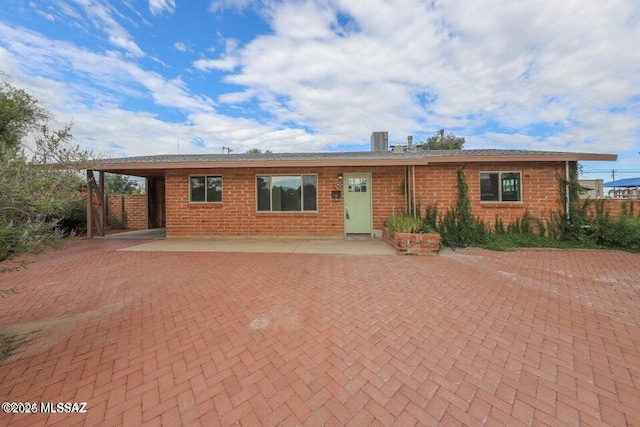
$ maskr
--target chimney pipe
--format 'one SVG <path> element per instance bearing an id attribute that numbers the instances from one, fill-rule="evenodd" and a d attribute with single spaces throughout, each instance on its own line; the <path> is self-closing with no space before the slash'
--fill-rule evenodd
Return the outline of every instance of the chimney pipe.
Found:
<path id="1" fill-rule="evenodd" d="M 412 146 L 413 136 L 409 135 L 411 136 L 407 136 L 407 149 L 409 152 L 412 148 Z"/>

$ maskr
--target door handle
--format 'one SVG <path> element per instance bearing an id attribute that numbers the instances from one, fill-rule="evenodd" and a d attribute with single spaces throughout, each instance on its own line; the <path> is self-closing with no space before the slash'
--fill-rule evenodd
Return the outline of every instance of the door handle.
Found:
<path id="1" fill-rule="evenodd" d="M 347 220 L 350 219 L 348 209 L 348 207 L 346 207 L 345 210 L 345 216 Z"/>

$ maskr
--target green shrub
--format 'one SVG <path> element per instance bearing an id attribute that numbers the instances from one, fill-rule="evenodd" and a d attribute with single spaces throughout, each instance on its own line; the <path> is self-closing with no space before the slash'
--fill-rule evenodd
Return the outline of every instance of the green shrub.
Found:
<path id="1" fill-rule="evenodd" d="M 621 210 L 621 214 L 623 215 L 627 215 L 632 217 L 635 216 L 635 202 L 634 200 L 630 200 L 626 201 L 626 200 L 622 203 Z"/>
<path id="2" fill-rule="evenodd" d="M 533 234 L 533 230 L 532 223 L 533 220 L 531 216 L 528 212 L 525 212 L 523 216 L 517 218 L 513 221 L 507 226 L 507 233 L 514 234 Z"/>
<path id="3" fill-rule="evenodd" d="M 455 208 L 448 210 L 440 219 L 438 227 L 438 231 L 441 236 L 441 240 L 444 245 L 454 247 L 462 247 L 482 244 L 486 230 L 484 224 L 477 220 L 473 215 L 470 201 L 468 197 L 468 188 L 463 170 L 459 169 L 457 172 L 457 184 L 458 194 Z"/>
<path id="4" fill-rule="evenodd" d="M 544 221 L 539 218 L 533 218 L 534 222 L 535 222 L 538 233 L 538 235 L 543 237 L 547 235 L 547 229 L 545 225 Z"/>
<path id="5" fill-rule="evenodd" d="M 482 247 L 492 250 L 504 251 L 513 250 L 517 248 L 573 248 L 577 247 L 586 248 L 595 248 L 597 245 L 586 243 L 578 245 L 574 242 L 565 242 L 554 238 L 542 236 L 533 233 L 519 234 L 504 233 L 502 234 L 486 234 L 484 243 Z"/>
<path id="6" fill-rule="evenodd" d="M 607 217 L 608 221 L 602 218 L 594 223 L 593 227 L 589 230 L 590 236 L 594 242 L 600 245 L 611 248 L 622 249 L 636 252 L 640 252 L 640 217 L 634 217 L 627 215 L 621 214 L 616 220 L 612 220 Z"/>
<path id="7" fill-rule="evenodd" d="M 395 232 L 410 233 L 416 233 L 424 231 L 422 219 L 418 217 L 414 217 L 410 215 L 392 215 L 385 223 L 385 225 L 389 231 Z"/>
<path id="8" fill-rule="evenodd" d="M 424 230 L 430 230 L 434 233 L 437 229 L 438 210 L 437 206 L 433 205 L 428 205 L 426 208 L 424 218 Z"/>
<path id="9" fill-rule="evenodd" d="M 607 242 L 609 246 L 621 248 L 636 252 L 640 252 L 640 217 L 634 217 L 626 215 L 621 215 L 617 220 L 615 224 L 614 231 L 611 236 L 611 240 Z"/>
<path id="10" fill-rule="evenodd" d="M 611 217 L 602 200 L 582 200 L 578 198 L 579 188 L 576 165 L 572 165 L 570 171 L 570 179 L 558 178 L 561 204 L 558 209 L 545 219 L 533 217 L 527 212 L 521 217 L 515 219 L 505 226 L 502 218 L 496 216 L 492 229 L 473 215 L 470 201 L 468 197 L 468 189 L 462 169 L 458 170 L 457 182 L 458 194 L 455 207 L 447 209 L 443 214 L 439 214 L 436 205 L 427 206 L 424 218 L 416 218 L 412 215 L 394 215 L 385 224 L 391 231 L 410 232 L 440 232 L 442 245 L 454 247 L 479 246 L 494 250 L 509 250 L 522 247 L 571 248 L 612 248 L 640 252 L 640 217 L 635 217 L 635 202 L 623 203 L 621 215 L 616 220 Z M 569 213 L 564 212 L 569 188 Z M 419 203 L 416 207 L 416 215 L 420 215 Z"/>
<path id="11" fill-rule="evenodd" d="M 62 214 L 58 229 L 66 235 L 78 233 L 86 227 L 86 203 L 83 199 L 79 198 L 78 199 L 69 201 Z"/>
<path id="12" fill-rule="evenodd" d="M 11 220 L 7 222 L 0 220 L 0 261 L 4 261 L 13 255 L 24 252 L 32 252 L 40 250 L 44 244 L 51 244 L 57 242 L 61 236 L 56 230 L 58 221 L 47 221 L 40 218 L 35 219 L 18 222 Z"/>

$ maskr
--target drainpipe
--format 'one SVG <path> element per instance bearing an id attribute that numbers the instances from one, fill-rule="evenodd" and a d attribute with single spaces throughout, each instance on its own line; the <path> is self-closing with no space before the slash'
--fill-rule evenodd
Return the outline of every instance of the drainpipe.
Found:
<path id="1" fill-rule="evenodd" d="M 417 217 L 416 206 L 416 200 L 415 179 L 415 165 L 412 165 L 412 190 L 413 214 L 414 218 Z"/>
<path id="2" fill-rule="evenodd" d="M 570 188 L 569 181 L 570 177 L 569 166 L 569 161 L 565 161 L 565 176 L 566 180 L 565 189 L 566 193 L 565 202 L 565 210 L 567 222 L 571 220 L 570 213 Z"/>
<path id="3" fill-rule="evenodd" d="M 405 177 L 404 181 L 405 191 L 405 212 L 409 212 L 410 203 L 409 182 L 409 167 L 405 165 Z"/>

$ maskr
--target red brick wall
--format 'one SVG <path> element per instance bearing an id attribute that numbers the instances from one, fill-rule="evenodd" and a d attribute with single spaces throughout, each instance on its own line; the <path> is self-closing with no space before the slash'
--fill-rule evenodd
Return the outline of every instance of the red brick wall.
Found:
<path id="1" fill-rule="evenodd" d="M 394 212 L 404 212 L 404 200 L 401 189 L 403 167 L 378 168 L 327 168 L 292 168 L 284 170 L 280 168 L 199 170 L 168 171 L 165 178 L 167 237 L 202 235 L 316 235 L 321 236 L 342 235 L 344 231 L 343 207 L 344 189 L 340 188 L 343 196 L 338 200 L 331 200 L 331 190 L 337 190 L 335 186 L 339 173 L 362 172 L 370 172 L 374 175 L 372 188 L 374 204 L 373 215 L 374 229 L 381 229 L 383 221 Z M 318 174 L 318 212 L 256 212 L 255 179 L 258 174 Z M 219 204 L 197 204 L 189 203 L 188 178 L 189 174 L 204 174 L 221 175 L 223 179 L 223 202 Z"/>
<path id="2" fill-rule="evenodd" d="M 108 216 L 119 222 L 123 222 L 122 213 L 124 204 L 124 207 L 126 220 L 124 225 L 128 229 L 147 229 L 147 212 L 146 195 L 122 195 L 112 194 L 108 196 Z"/>
<path id="3" fill-rule="evenodd" d="M 331 191 L 336 189 L 335 185 L 339 174 L 354 173 L 372 173 L 373 209 L 373 229 L 381 230 L 384 222 L 391 214 L 405 212 L 405 206 L 403 185 L 405 168 L 401 166 L 386 167 L 266 168 L 253 169 L 247 168 L 232 169 L 182 170 L 167 171 L 165 178 L 167 237 L 178 237 L 205 235 L 315 235 L 319 236 L 342 235 L 344 231 L 343 205 L 344 199 L 344 188 L 340 200 L 331 200 Z M 473 213 L 492 225 L 496 215 L 500 215 L 506 223 L 523 215 L 526 209 L 534 216 L 544 217 L 559 208 L 557 175 L 564 172 L 564 163 L 558 163 L 470 164 L 464 165 Z M 318 174 L 318 212 L 256 212 L 255 177 L 261 174 Z M 430 204 L 436 204 L 442 212 L 455 204 L 457 193 L 457 170 L 462 164 L 416 166 L 416 200 L 421 203 L 423 209 Z M 479 199 L 479 171 L 521 171 L 523 182 L 523 203 L 481 203 Z M 222 175 L 223 179 L 223 202 L 219 204 L 199 204 L 189 203 L 188 178 L 190 174 Z"/>
<path id="4" fill-rule="evenodd" d="M 478 217 L 490 226 L 494 224 L 496 215 L 502 218 L 505 225 L 518 218 L 523 216 L 526 210 L 534 217 L 543 218 L 548 218 L 550 214 L 561 208 L 559 191 L 558 176 L 564 176 L 564 162 L 559 162 L 538 163 L 502 163 L 464 164 L 435 164 L 424 167 L 416 167 L 416 201 L 421 203 L 423 211 L 430 204 L 436 205 L 440 213 L 444 213 L 446 209 L 455 205 L 457 197 L 457 170 L 463 166 L 468 189 L 468 193 L 474 216 Z M 522 202 L 480 202 L 480 172 L 508 172 L 517 171 L 522 172 Z"/>

